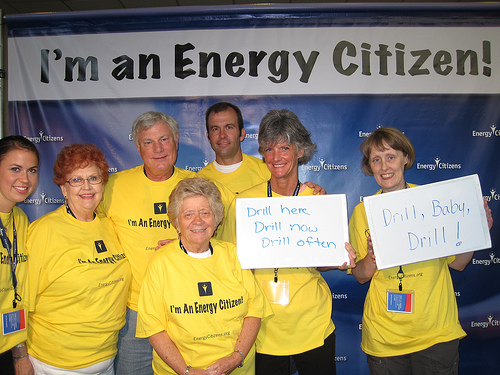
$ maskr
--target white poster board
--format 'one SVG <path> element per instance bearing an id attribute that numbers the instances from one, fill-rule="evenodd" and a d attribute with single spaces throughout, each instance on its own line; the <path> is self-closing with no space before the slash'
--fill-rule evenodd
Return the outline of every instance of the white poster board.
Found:
<path id="1" fill-rule="evenodd" d="M 339 266 L 348 261 L 348 255 L 344 243 L 348 241 L 348 225 L 346 195 L 342 194 L 334 195 L 258 198 L 237 198 L 236 203 L 236 225 L 238 257 L 243 269 Z"/>
<path id="2" fill-rule="evenodd" d="M 378 269 L 383 269 L 492 247 L 479 179 L 477 175 L 463 177 L 383 194 L 365 197 L 364 202 Z"/>

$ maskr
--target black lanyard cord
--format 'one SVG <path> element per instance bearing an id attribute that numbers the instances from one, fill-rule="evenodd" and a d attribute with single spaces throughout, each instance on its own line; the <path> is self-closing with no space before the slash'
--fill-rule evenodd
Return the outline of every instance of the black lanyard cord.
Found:
<path id="1" fill-rule="evenodd" d="M 182 250 L 187 254 L 188 254 L 188 252 L 185 248 L 180 239 L 179 240 L 179 245 Z M 209 243 L 209 250 L 211 255 L 213 255 L 213 248 L 210 242 Z"/>
<path id="2" fill-rule="evenodd" d="M 271 182 L 271 180 L 268 180 L 267 185 L 267 195 L 268 197 L 272 197 Z M 297 196 L 299 193 L 301 185 L 300 181 L 298 181 L 295 189 L 293 193 L 293 196 Z"/>
<path id="3" fill-rule="evenodd" d="M 272 197 L 271 182 L 271 180 L 268 180 L 267 185 L 267 195 L 268 197 Z M 301 185 L 300 181 L 298 181 L 295 189 L 293 193 L 293 196 L 297 196 L 299 193 Z M 278 281 L 278 276 L 279 268 L 274 268 L 274 282 L 277 283 Z"/>
<path id="4" fill-rule="evenodd" d="M 399 291 L 402 291 L 402 281 L 405 276 L 401 265 L 397 274 L 397 278 L 399 279 Z"/>

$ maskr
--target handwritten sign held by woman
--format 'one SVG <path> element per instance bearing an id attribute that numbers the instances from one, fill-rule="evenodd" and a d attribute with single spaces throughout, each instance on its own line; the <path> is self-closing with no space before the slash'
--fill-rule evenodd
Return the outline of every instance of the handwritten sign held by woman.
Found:
<path id="1" fill-rule="evenodd" d="M 491 241 L 486 218 L 478 175 L 472 175 L 394 192 L 365 197 L 364 201 L 378 269 L 381 269 L 483 249 L 491 247 Z"/>
<path id="2" fill-rule="evenodd" d="M 348 242 L 348 229 L 346 195 L 342 194 L 334 195 L 290 197 L 256 198 L 238 198 L 236 202 L 236 224 L 238 257 L 243 268 L 252 269 L 256 268 L 338 266 L 349 261 L 343 242 Z"/>

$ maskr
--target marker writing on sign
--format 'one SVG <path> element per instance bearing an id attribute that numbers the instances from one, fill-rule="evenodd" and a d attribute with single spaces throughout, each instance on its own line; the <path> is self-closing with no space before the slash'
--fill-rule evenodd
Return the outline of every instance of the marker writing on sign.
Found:
<path id="1" fill-rule="evenodd" d="M 413 251 L 422 248 L 429 248 L 435 246 L 443 245 L 447 243 L 447 235 L 452 229 L 448 227 L 442 226 L 443 227 L 435 228 L 429 230 L 423 234 L 419 234 L 412 232 L 408 232 L 408 239 L 409 249 Z M 456 236 L 457 242 L 454 244 L 457 246 L 461 246 L 462 242 L 460 239 L 460 222 L 457 222 L 456 231 Z"/>

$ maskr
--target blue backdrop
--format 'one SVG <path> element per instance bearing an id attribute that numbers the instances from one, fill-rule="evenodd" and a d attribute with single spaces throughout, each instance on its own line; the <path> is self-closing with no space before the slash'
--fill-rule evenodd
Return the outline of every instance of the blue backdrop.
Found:
<path id="1" fill-rule="evenodd" d="M 330 193 L 347 193 L 349 215 L 363 196 L 374 194 L 378 187 L 373 178 L 361 174 L 359 146 L 365 137 L 379 126 L 394 126 L 405 132 L 415 145 L 417 156 L 414 167 L 405 174 L 408 182 L 422 184 L 473 174 L 479 174 L 483 193 L 493 212 L 495 223 L 491 232 L 493 249 L 476 252 L 471 263 L 462 273 L 452 271 L 462 326 L 468 335 L 460 344 L 460 374 L 497 373 L 500 362 L 500 284 L 496 278 L 500 265 L 499 231 L 500 169 L 498 164 L 500 139 L 500 89 L 496 59 L 499 42 L 500 8 L 494 5 L 406 6 L 378 5 L 358 6 L 305 6 L 155 9 L 146 11 L 98 12 L 7 17 L 9 36 L 9 74 L 9 133 L 25 135 L 36 143 L 42 155 L 40 182 L 36 191 L 22 206 L 32 220 L 56 208 L 62 201 L 60 190 L 52 181 L 52 168 L 56 155 L 63 146 L 77 142 L 95 143 L 105 152 L 112 172 L 138 165 L 141 161 L 130 137 L 132 121 L 148 109 L 162 111 L 176 118 L 180 126 L 178 167 L 197 171 L 213 159 L 214 155 L 205 137 L 204 112 L 212 103 L 229 100 L 239 106 L 244 116 L 247 136 L 243 143 L 243 152 L 257 155 L 256 136 L 261 117 L 271 109 L 287 108 L 295 112 L 311 132 L 319 150 L 308 164 L 300 167 L 300 180 L 317 182 Z M 358 84 L 363 77 L 352 79 L 357 90 L 339 78 L 337 87 L 327 88 L 312 75 L 310 85 L 281 86 L 277 89 L 254 90 L 252 82 L 235 90 L 220 88 L 214 82 L 214 93 L 204 86 L 208 76 L 198 87 L 196 82 L 186 88 L 187 80 L 174 79 L 163 86 L 150 81 L 135 90 L 116 80 L 111 90 L 113 97 L 91 86 L 83 88 L 91 94 L 65 90 L 70 81 L 61 82 L 47 97 L 39 80 L 49 71 L 52 86 L 55 77 L 54 65 L 59 63 L 57 48 L 65 53 L 68 49 L 61 38 L 70 37 L 73 49 L 83 48 L 77 56 L 99 55 L 77 37 L 125 33 L 173 32 L 145 42 L 149 45 L 173 44 L 165 35 L 184 43 L 183 35 L 202 34 L 208 30 L 229 31 L 227 38 L 231 42 L 230 30 L 285 29 L 330 29 L 343 28 L 348 35 L 365 27 L 385 28 L 401 27 L 402 32 L 423 51 L 426 41 L 417 44 L 419 33 L 442 28 L 473 29 L 473 33 L 492 30 L 491 49 L 483 48 L 478 55 L 480 67 L 492 68 L 488 77 L 480 68 L 476 76 L 493 80 L 497 89 L 468 88 L 463 83 L 464 77 L 453 72 L 452 82 L 442 91 L 431 81 L 417 81 L 422 88 L 414 90 L 411 82 L 398 92 L 398 81 L 388 77 L 389 89 L 375 89 L 368 84 Z M 333 294 L 333 318 L 337 328 L 337 369 L 339 374 L 368 374 L 365 357 L 360 349 L 362 308 L 368 285 L 359 285 L 353 277 L 338 271 L 329 271 L 324 274 Z M 31 39 L 36 61 L 31 68 L 24 54 Z M 162 66 L 162 75 L 173 75 L 173 54 L 170 61 Z M 49 69 L 43 70 L 43 51 L 49 50 Z M 363 49 L 361 42 L 367 33 L 358 39 L 358 57 Z M 238 80 L 251 81 L 256 78 L 243 74 Z M 287 45 L 291 56 L 294 41 L 286 40 Z M 344 55 L 343 68 L 353 62 Z M 290 78 L 298 71 L 290 66 Z M 85 85 L 91 82 L 88 68 Z M 141 53 L 150 54 L 152 49 L 145 48 Z M 372 67 L 372 77 L 380 69 Z M 440 62 L 435 60 L 430 66 L 438 66 Z M 390 44 L 395 56 L 398 49 Z M 99 68 L 106 64 L 101 57 Z M 151 87 L 151 96 L 144 94 Z"/>

